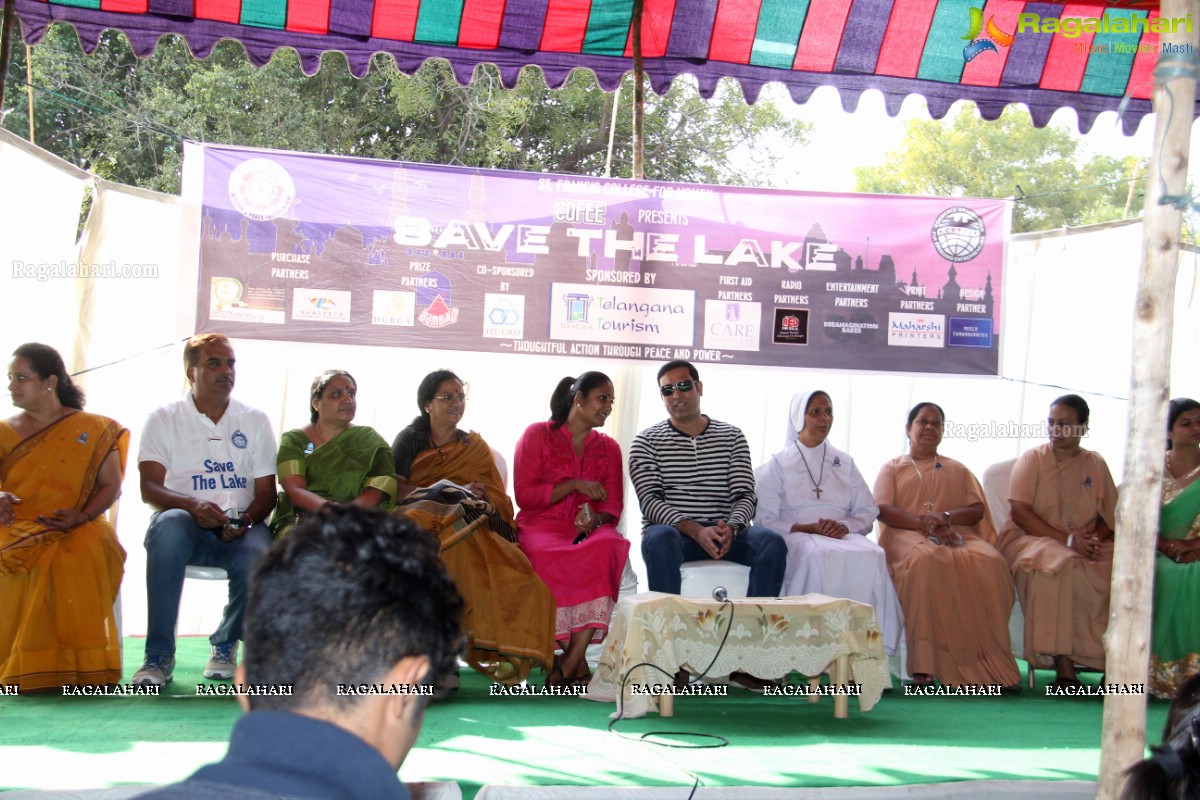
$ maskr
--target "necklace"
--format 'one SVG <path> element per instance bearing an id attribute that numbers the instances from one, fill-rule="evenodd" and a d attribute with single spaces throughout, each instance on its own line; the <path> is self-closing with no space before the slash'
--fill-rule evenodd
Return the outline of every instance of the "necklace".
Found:
<path id="1" fill-rule="evenodd" d="M 1168 475 L 1177 484 L 1184 484 L 1197 473 L 1200 472 L 1200 465 L 1194 468 L 1183 475 L 1176 477 L 1173 474 L 1172 452 L 1168 452 L 1166 457 L 1167 471 Z"/>
<path id="2" fill-rule="evenodd" d="M 930 485 L 926 486 L 923 476 L 913 457 L 909 454 L 908 459 L 913 466 L 921 483 L 922 489 L 926 496 L 926 500 L 924 506 L 927 513 L 932 512 L 933 508 L 932 493 L 936 486 L 936 470 L 938 466 L 935 455 L 934 460 L 934 466 L 932 471 Z"/>
<path id="3" fill-rule="evenodd" d="M 805 458 L 804 453 L 798 442 L 794 442 L 799 454 L 800 454 L 808 475 L 814 486 L 813 490 L 818 500 L 820 499 L 822 491 L 820 485 L 823 478 L 823 473 L 825 461 L 825 456 L 827 448 L 827 442 L 823 443 L 821 465 L 818 477 L 814 478 Z"/>
<path id="4" fill-rule="evenodd" d="M 431 432 L 429 438 L 430 443 L 439 455 L 440 459 L 444 461 L 447 457 Z M 453 435 L 444 444 L 448 446 L 455 441 L 458 437 L 456 429 Z"/>

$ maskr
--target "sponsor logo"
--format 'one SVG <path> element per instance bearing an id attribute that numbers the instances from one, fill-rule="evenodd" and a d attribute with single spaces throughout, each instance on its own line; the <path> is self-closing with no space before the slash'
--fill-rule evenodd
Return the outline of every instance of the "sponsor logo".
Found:
<path id="1" fill-rule="evenodd" d="M 931 239 L 938 254 L 949 261 L 960 263 L 972 260 L 982 252 L 986 237 L 986 226 L 981 216 L 972 209 L 960 205 L 943 210 L 935 220 L 931 228 Z"/>
<path id="2" fill-rule="evenodd" d="M 946 344 L 950 347 L 966 347 L 989 348 L 993 347 L 993 320 L 987 319 L 950 317 L 948 321 L 949 325 Z"/>
<path id="3" fill-rule="evenodd" d="M 490 338 L 523 339 L 524 305 L 525 299 L 524 295 L 484 293 L 484 310 L 483 337 Z"/>
<path id="4" fill-rule="evenodd" d="M 719 349 L 749 351 L 759 351 L 759 333 L 761 314 L 761 304 L 757 302 L 705 300 L 704 349 Z"/>
<path id="5" fill-rule="evenodd" d="M 374 290 L 372 302 L 372 324 L 398 326 L 414 326 L 415 320 L 416 296 L 414 292 L 404 291 Z"/>
<path id="6" fill-rule="evenodd" d="M 284 311 L 285 295 L 273 289 L 257 289 L 251 288 L 248 292 L 239 279 L 228 277 L 212 277 L 210 284 L 210 303 L 209 320 L 219 320 L 276 324 L 285 324 L 286 316 Z"/>
<path id="7" fill-rule="evenodd" d="M 351 292 L 347 291 L 297 288 L 293 292 L 292 319 L 301 320 L 348 323 L 350 319 L 351 303 Z"/>
<path id="8" fill-rule="evenodd" d="M 775 308 L 772 341 L 777 344 L 808 345 L 808 331 L 809 309 L 785 308 Z"/>
<path id="9" fill-rule="evenodd" d="M 452 285 L 450 279 L 442 273 L 434 271 L 425 274 L 423 278 L 433 282 L 417 287 L 416 292 L 416 305 L 424 307 L 417 318 L 423 325 L 432 328 L 442 328 L 457 322 L 460 310 L 452 305 Z"/>
<path id="10" fill-rule="evenodd" d="M 239 164 L 229 176 L 228 193 L 232 205 L 247 218 L 260 221 L 267 221 L 277 218 L 288 210 L 294 202 L 296 193 L 294 184 L 288 172 L 277 162 L 264 158 L 253 158 Z"/>
<path id="11" fill-rule="evenodd" d="M 928 347 L 939 348 L 944 346 L 945 324 L 943 315 L 925 315 L 906 313 L 890 312 L 888 327 L 888 346 Z"/>
<path id="12" fill-rule="evenodd" d="M 551 291 L 550 338 L 609 343 L 629 343 L 643 345 L 670 345 L 691 347 L 694 336 L 695 312 L 695 292 L 682 290 L 564 283 L 554 283 Z"/>

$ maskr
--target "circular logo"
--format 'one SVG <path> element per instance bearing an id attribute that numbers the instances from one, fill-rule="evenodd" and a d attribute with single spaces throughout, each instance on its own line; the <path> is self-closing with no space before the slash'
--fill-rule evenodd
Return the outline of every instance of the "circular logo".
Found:
<path id="1" fill-rule="evenodd" d="M 986 236 L 985 224 L 981 216 L 972 209 L 960 206 L 945 209 L 935 220 L 931 230 L 931 238 L 936 251 L 947 260 L 960 263 L 975 259 L 982 251 Z"/>
<path id="2" fill-rule="evenodd" d="M 239 429 L 232 434 L 231 439 L 232 444 L 239 449 L 246 449 L 248 445 L 248 437 Z"/>
<path id="3" fill-rule="evenodd" d="M 240 213 L 252 220 L 267 221 L 277 218 L 290 208 L 295 198 L 295 189 L 293 181 L 285 169 L 274 161 L 264 158 L 254 158 L 241 163 L 230 174 L 228 189 L 231 203 Z"/>

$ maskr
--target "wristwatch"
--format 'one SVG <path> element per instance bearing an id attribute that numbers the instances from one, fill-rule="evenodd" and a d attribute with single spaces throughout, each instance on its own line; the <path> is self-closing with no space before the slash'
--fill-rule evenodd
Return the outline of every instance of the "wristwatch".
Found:
<path id="1" fill-rule="evenodd" d="M 745 523 L 739 522 L 733 522 L 728 524 L 733 532 L 733 538 L 737 538 L 739 536 L 746 530 L 747 526 Z"/>

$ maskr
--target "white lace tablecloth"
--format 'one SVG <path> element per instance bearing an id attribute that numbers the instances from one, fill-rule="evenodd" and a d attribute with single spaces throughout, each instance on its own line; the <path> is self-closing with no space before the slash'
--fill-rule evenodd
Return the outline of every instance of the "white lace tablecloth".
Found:
<path id="1" fill-rule="evenodd" d="M 725 603 L 650 592 L 622 599 L 616 607 L 599 664 L 588 687 L 586 698 L 615 703 L 624 678 L 624 701 L 618 706 L 622 717 L 635 719 L 658 707 L 655 695 L 633 694 L 632 684 L 668 684 L 679 669 L 686 668 L 695 678 L 717 657 L 706 677 L 720 679 L 740 670 L 765 679 L 780 679 L 794 670 L 806 676 L 833 675 L 835 662 L 843 656 L 848 659 L 849 675 L 862 689 L 857 697 L 860 710 L 868 711 L 877 703 L 890 678 L 880 630 L 872 607 L 862 603 L 815 594 L 782 598 L 746 598 Z M 625 678 L 631 667 L 643 662 L 654 664 L 664 672 L 642 665 Z M 716 651 L 729 625 L 729 633 L 718 656 Z"/>

